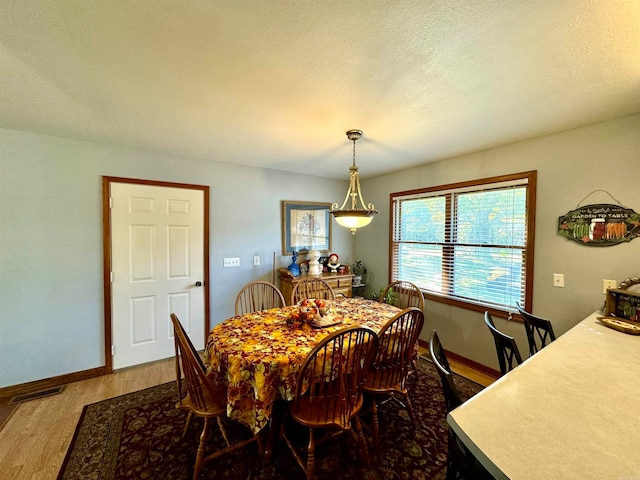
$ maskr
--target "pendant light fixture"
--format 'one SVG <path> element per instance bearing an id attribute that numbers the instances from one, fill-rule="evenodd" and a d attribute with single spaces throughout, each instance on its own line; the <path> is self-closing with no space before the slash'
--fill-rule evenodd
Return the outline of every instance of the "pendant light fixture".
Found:
<path id="1" fill-rule="evenodd" d="M 356 142 L 364 133 L 360 130 L 350 130 L 346 132 L 347 138 L 353 142 L 353 163 L 349 170 L 349 189 L 343 203 L 339 208 L 337 203 L 332 204 L 331 211 L 339 225 L 343 226 L 350 229 L 352 234 L 355 234 L 357 229 L 368 225 L 372 220 L 374 214 L 379 213 L 371 203 L 365 205 L 361 191 L 358 169 L 355 158 Z"/>

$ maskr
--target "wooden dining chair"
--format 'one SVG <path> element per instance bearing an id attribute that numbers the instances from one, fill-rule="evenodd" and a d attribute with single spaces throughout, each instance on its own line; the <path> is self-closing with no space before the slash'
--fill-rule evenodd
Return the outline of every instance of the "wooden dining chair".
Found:
<path id="1" fill-rule="evenodd" d="M 221 418 L 226 416 L 226 387 L 212 382 L 207 376 L 201 359 L 187 335 L 177 316 L 172 312 L 171 319 L 174 328 L 175 358 L 176 380 L 179 400 L 176 405 L 176 409 L 185 410 L 188 414 L 183 434 L 185 438 L 192 416 L 203 418 L 204 422 L 195 461 L 193 479 L 198 480 L 202 466 L 205 462 L 231 452 L 255 441 L 262 455 L 263 449 L 260 434 L 253 435 L 249 438 L 231 442 Z M 217 421 L 220 431 L 226 444 L 225 448 L 217 450 L 205 457 L 205 445 L 207 438 L 209 423 L 214 417 Z M 187 394 L 183 396 L 183 385 L 185 385 Z"/>
<path id="2" fill-rule="evenodd" d="M 299 282 L 293 287 L 291 297 L 291 304 L 296 305 L 299 301 L 307 299 L 318 299 L 335 300 L 336 296 L 331 286 L 324 279 L 313 277 L 309 277 Z"/>
<path id="3" fill-rule="evenodd" d="M 383 303 L 388 301 L 388 299 L 393 298 L 395 306 L 404 309 L 411 307 L 415 307 L 424 312 L 425 304 L 424 297 L 421 290 L 413 283 L 406 281 L 399 280 L 393 282 L 387 286 L 379 298 L 379 302 Z"/>
<path id="4" fill-rule="evenodd" d="M 493 479 L 486 471 L 456 434 L 449 427 L 446 480 L 452 480 L 460 478 L 469 480 L 474 479 Z M 429 352 L 434 366 L 441 380 L 447 412 L 450 412 L 462 404 L 461 396 L 455 384 L 452 372 L 443 347 L 437 334 L 436 330 L 432 330 L 429 341 Z"/>
<path id="5" fill-rule="evenodd" d="M 500 369 L 502 375 L 506 374 L 518 365 L 522 363 L 522 359 L 518 348 L 514 338 L 502 332 L 497 329 L 490 314 L 486 311 L 484 315 L 485 322 L 490 331 L 493 336 L 499 363 Z"/>
<path id="6" fill-rule="evenodd" d="M 379 448 L 379 425 L 377 399 L 381 396 L 390 396 L 398 402 L 402 407 L 406 408 L 414 428 L 417 427 L 415 416 L 409 396 L 407 382 L 412 366 L 413 354 L 424 323 L 424 313 L 416 307 L 410 307 L 398 313 L 385 324 L 378 333 L 379 340 L 377 353 L 364 385 L 364 391 L 371 394 L 372 427 L 375 449 Z M 402 402 L 396 397 L 402 397 Z"/>
<path id="7" fill-rule="evenodd" d="M 554 333 L 551 321 L 533 315 L 522 308 L 518 302 L 516 304 L 517 309 L 523 320 L 529 346 L 529 356 L 532 356 L 547 345 L 556 339 L 555 333 Z"/>
<path id="8" fill-rule="evenodd" d="M 419 309 L 423 312 L 425 311 L 425 302 L 423 293 L 413 282 L 399 280 L 393 282 L 387 286 L 379 298 L 379 303 L 384 303 L 392 299 L 394 305 L 402 309 L 411 307 L 415 307 Z M 418 367 L 419 349 L 418 351 L 417 343 L 413 353 L 412 364 L 413 373 L 418 371 Z"/>
<path id="9" fill-rule="evenodd" d="M 278 288 L 270 282 L 262 281 L 254 281 L 244 286 L 237 295 L 235 303 L 235 316 L 247 313 L 256 312 L 273 308 L 279 308 L 285 306 L 285 300 L 282 294 Z"/>
<path id="10" fill-rule="evenodd" d="M 353 326 L 341 329 L 329 335 L 315 346 L 306 358 L 298 375 L 295 396 L 288 410 L 288 416 L 296 422 L 309 430 L 309 437 L 305 455 L 299 452 L 292 437 L 288 432 L 284 421 L 281 434 L 298 463 L 305 472 L 308 480 L 314 478 L 316 447 L 342 433 L 351 432 L 358 442 L 363 459 L 369 467 L 370 460 L 358 413 L 363 405 L 363 386 L 368 372 L 378 347 L 378 338 L 374 331 L 367 327 Z"/>

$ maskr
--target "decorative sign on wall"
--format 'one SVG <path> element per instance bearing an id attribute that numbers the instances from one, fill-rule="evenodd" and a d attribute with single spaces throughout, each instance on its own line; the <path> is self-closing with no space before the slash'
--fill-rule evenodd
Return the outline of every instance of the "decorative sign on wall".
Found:
<path id="1" fill-rule="evenodd" d="M 632 210 L 619 205 L 607 204 L 593 204 L 579 207 L 559 217 L 558 226 L 558 234 L 583 245 L 594 246 L 611 246 L 630 241 L 640 235 L 640 215 Z"/>

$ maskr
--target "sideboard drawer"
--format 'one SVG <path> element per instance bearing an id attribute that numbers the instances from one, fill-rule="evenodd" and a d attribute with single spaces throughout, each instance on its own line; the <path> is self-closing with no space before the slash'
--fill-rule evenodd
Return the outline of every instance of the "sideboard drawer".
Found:
<path id="1" fill-rule="evenodd" d="M 335 288 L 333 289 L 336 296 L 341 295 L 345 296 L 346 297 L 352 297 L 352 290 L 351 285 L 350 283 L 348 287 Z"/>
<path id="2" fill-rule="evenodd" d="M 335 290 L 335 289 L 339 288 L 340 284 L 340 283 L 339 279 L 335 278 L 323 278 L 330 287 Z"/>

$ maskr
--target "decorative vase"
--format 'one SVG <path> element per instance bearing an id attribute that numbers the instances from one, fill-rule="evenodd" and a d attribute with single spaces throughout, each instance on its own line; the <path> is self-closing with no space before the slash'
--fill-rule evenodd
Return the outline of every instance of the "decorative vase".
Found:
<path id="1" fill-rule="evenodd" d="M 288 269 L 294 277 L 298 277 L 301 273 L 299 265 L 297 263 L 297 259 L 298 253 L 295 251 L 293 251 L 292 262 L 288 267 Z"/>
<path id="2" fill-rule="evenodd" d="M 316 250 L 311 250 L 307 253 L 307 257 L 309 260 L 309 266 L 308 275 L 322 275 L 322 266 L 319 262 L 320 252 Z"/>

